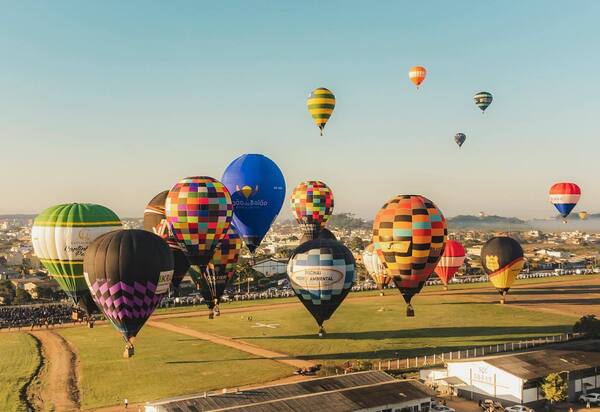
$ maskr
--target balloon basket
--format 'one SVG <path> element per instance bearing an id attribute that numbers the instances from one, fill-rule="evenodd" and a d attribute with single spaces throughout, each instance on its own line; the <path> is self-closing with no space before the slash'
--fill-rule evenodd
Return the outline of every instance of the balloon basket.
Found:
<path id="1" fill-rule="evenodd" d="M 323 327 L 320 327 L 318 334 L 319 337 L 324 337 L 326 334 L 326 332 Z"/>
<path id="2" fill-rule="evenodd" d="M 500 300 L 500 304 L 505 304 L 506 302 L 504 297 L 503 296 Z"/>
<path id="3" fill-rule="evenodd" d="M 446 285 L 444 285 L 443 289 L 444 291 L 448 291 L 448 286 Z"/>
<path id="4" fill-rule="evenodd" d="M 380 291 L 379 294 L 379 296 L 385 296 L 383 291 Z"/>
<path id="5" fill-rule="evenodd" d="M 409 317 L 414 317 L 415 315 L 413 307 L 409 304 L 407 307 L 406 312 L 406 316 Z"/>
<path id="6" fill-rule="evenodd" d="M 134 347 L 129 345 L 127 345 L 123 353 L 123 357 L 127 359 L 127 358 L 131 358 L 135 353 Z"/>
<path id="7" fill-rule="evenodd" d="M 212 309 L 209 311 L 208 318 L 209 319 L 214 319 L 214 311 Z"/>

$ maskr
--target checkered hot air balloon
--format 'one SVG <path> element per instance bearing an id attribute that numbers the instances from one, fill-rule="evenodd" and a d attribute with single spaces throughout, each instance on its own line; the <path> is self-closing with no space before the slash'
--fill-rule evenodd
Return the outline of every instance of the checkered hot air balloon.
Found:
<path id="1" fill-rule="evenodd" d="M 329 89 L 321 87 L 313 90 L 310 94 L 307 100 L 307 107 L 311 116 L 312 116 L 314 122 L 320 130 L 320 135 L 323 136 L 323 131 L 325 126 L 332 114 L 335 107 L 335 96 Z"/>
<path id="2" fill-rule="evenodd" d="M 314 318 L 319 326 L 319 337 L 324 335 L 323 323 L 330 318 L 351 290 L 355 277 L 355 261 L 351 251 L 341 243 L 335 240 L 318 238 L 301 244 L 294 252 L 288 263 L 287 273 L 293 290 L 302 303 Z"/>
<path id="3" fill-rule="evenodd" d="M 436 266 L 443 252 L 447 234 L 446 221 L 441 211 L 428 199 L 419 195 L 398 195 L 387 202 L 375 216 L 373 227 L 373 245 L 387 271 L 402 295 L 407 305 L 407 316 L 414 316 L 411 300 L 422 288 Z"/>
<path id="4" fill-rule="evenodd" d="M 484 113 L 487 108 L 492 102 L 493 98 L 492 94 L 488 92 L 483 91 L 474 95 L 474 102 Z"/>
<path id="5" fill-rule="evenodd" d="M 293 214 L 297 221 L 301 226 L 302 232 L 310 239 L 314 239 L 318 237 L 320 231 L 332 214 L 334 205 L 334 200 L 332 191 L 326 184 L 320 181 L 304 181 L 297 185 L 293 191 L 291 197 L 291 206 Z"/>
<path id="6" fill-rule="evenodd" d="M 443 253 L 435 269 L 435 272 L 438 276 L 444 285 L 444 289 L 447 290 L 447 286 L 450 281 L 463 264 L 466 257 L 466 253 L 464 248 L 461 243 L 454 240 L 447 240 Z"/>
<path id="7" fill-rule="evenodd" d="M 576 205 L 580 198 L 581 194 L 581 189 L 576 183 L 562 182 L 560 183 L 556 183 L 550 188 L 549 195 L 549 200 L 555 207 L 563 218 L 563 220 L 566 224 L 566 219 Z"/>
<path id="8" fill-rule="evenodd" d="M 209 308 L 209 320 L 220 313 L 218 306 L 225 290 L 235 273 L 235 269 L 240 253 L 242 245 L 242 240 L 232 224 L 226 234 L 221 240 L 216 248 L 211 260 L 207 268 L 203 270 L 196 266 L 191 266 L 189 272 L 190 275 L 196 284 Z"/>
<path id="9" fill-rule="evenodd" d="M 226 187 L 216 179 L 204 176 L 186 178 L 177 183 L 169 192 L 165 204 L 165 213 L 173 235 L 186 255 L 191 264 L 205 269 L 213 255 L 214 251 L 218 244 L 222 240 L 230 226 L 233 214 L 233 206 L 230 194 Z"/>
<path id="10" fill-rule="evenodd" d="M 85 279 L 94 300 L 106 317 L 121 334 L 126 342 L 124 357 L 131 357 L 134 353 L 133 340 L 168 291 L 173 276 L 173 256 L 166 242 L 157 235 L 144 230 L 131 229 L 109 232 L 95 239 L 86 251 L 83 263 L 83 267 Z"/>
<path id="11" fill-rule="evenodd" d="M 487 241 L 482 248 L 481 253 L 481 263 L 483 268 L 493 285 L 501 295 L 501 299 L 500 303 L 505 303 L 505 296 L 524 266 L 524 256 L 522 247 L 517 241 L 510 237 L 503 236 L 499 237 L 495 237 Z"/>
<path id="12" fill-rule="evenodd" d="M 61 288 L 72 300 L 76 304 L 88 314 L 96 312 L 97 308 L 92 299 L 84 278 L 83 269 L 84 254 L 91 242 L 102 234 L 122 228 L 122 224 L 116 213 L 101 205 L 80 203 L 71 203 L 53 206 L 46 209 L 36 217 L 33 224 L 31 236 L 34 252 L 48 272 L 57 282 Z"/>
<path id="13" fill-rule="evenodd" d="M 374 249 L 373 244 L 369 244 L 364 250 L 361 257 L 364 265 L 371 278 L 372 278 L 380 292 L 383 297 L 383 289 L 391 282 L 391 278 L 387 275 L 385 267 L 381 262 L 378 255 Z"/>
<path id="14" fill-rule="evenodd" d="M 418 90 L 419 87 L 425 79 L 426 75 L 427 72 L 425 68 L 421 66 L 415 66 L 410 69 L 409 74 L 409 79 L 414 83 Z"/>
<path id="15" fill-rule="evenodd" d="M 165 216 L 165 202 L 169 191 L 165 190 L 157 195 L 149 202 L 144 211 L 143 222 L 144 229 L 156 234 L 166 241 L 172 251 L 174 259 L 174 271 L 172 281 L 173 287 L 178 288 L 189 268 L 190 264 L 178 243 L 173 236 Z"/>

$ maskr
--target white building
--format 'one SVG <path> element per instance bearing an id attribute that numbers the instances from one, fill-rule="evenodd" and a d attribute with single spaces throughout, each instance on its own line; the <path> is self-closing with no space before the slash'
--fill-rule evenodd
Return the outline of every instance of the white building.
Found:
<path id="1" fill-rule="evenodd" d="M 575 400 L 582 393 L 588 390 L 600 387 L 600 341 L 587 341 L 554 346 L 545 349 L 462 360 L 447 361 L 447 378 L 457 378 L 462 384 L 456 386 L 458 395 L 472 400 L 489 399 L 499 400 L 504 404 L 525 404 L 531 407 L 544 401 L 543 394 L 540 387 L 545 377 L 551 373 L 558 373 L 568 382 L 569 400 Z"/>

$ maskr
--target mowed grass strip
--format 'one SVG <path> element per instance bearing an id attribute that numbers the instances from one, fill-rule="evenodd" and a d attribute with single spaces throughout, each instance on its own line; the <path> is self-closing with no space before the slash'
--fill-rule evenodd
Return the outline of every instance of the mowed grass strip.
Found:
<path id="1" fill-rule="evenodd" d="M 25 333 L 20 332 L 0 333 L 0 410 L 8 412 L 17 412 L 26 411 L 26 405 L 20 401 L 19 395 L 25 384 L 29 381 L 39 364 L 40 360 L 34 338 Z"/>
<path id="2" fill-rule="evenodd" d="M 85 409 L 122 403 L 126 397 L 130 403 L 149 401 L 161 398 L 202 392 L 226 387 L 230 388 L 260 382 L 266 382 L 291 375 L 294 368 L 270 360 L 258 359 L 246 353 L 200 340 L 146 326 L 140 333 L 136 341 L 136 355 L 128 360 L 121 357 L 125 342 L 110 325 L 101 325 L 91 329 L 82 327 L 65 329 L 57 331 L 75 347 L 79 362 L 81 403 Z"/>
<path id="3" fill-rule="evenodd" d="M 558 334 L 569 331 L 575 320 L 572 316 L 550 315 L 525 309 L 492 303 L 473 303 L 461 302 L 459 297 L 438 295 L 416 297 L 413 301 L 417 315 L 412 319 L 405 316 L 406 306 L 397 292 L 393 297 L 374 297 L 364 300 L 345 300 L 329 321 L 324 324 L 328 335 L 322 338 L 317 337 L 318 326 L 305 308 L 300 306 L 263 311 L 249 309 L 246 313 L 229 314 L 223 309 L 221 316 L 212 320 L 202 317 L 170 319 L 165 321 L 180 326 L 185 326 L 205 332 L 237 338 L 259 346 L 302 358 L 335 363 L 346 360 L 370 360 L 395 357 L 397 353 L 401 358 L 474 346 L 490 345 L 544 335 Z"/>

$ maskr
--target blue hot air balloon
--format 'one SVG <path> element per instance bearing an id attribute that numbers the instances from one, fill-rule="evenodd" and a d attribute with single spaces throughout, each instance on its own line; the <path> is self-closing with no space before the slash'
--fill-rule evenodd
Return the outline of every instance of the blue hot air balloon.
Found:
<path id="1" fill-rule="evenodd" d="M 234 207 L 234 215 L 233 222 L 240 236 L 253 254 L 280 211 L 285 197 L 286 188 L 283 174 L 277 165 L 269 158 L 260 154 L 244 154 L 233 161 L 226 169 L 221 180 L 224 185 L 230 190 Z"/>

